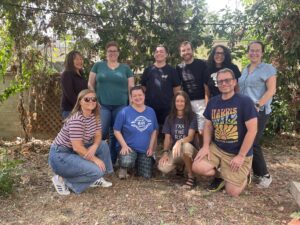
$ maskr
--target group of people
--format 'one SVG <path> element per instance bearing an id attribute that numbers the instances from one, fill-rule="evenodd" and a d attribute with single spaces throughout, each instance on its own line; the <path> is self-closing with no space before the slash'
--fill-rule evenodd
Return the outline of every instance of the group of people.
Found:
<path id="1" fill-rule="evenodd" d="M 113 41 L 106 44 L 106 60 L 93 64 L 88 80 L 82 75 L 83 59 L 79 52 L 73 50 L 67 55 L 61 79 L 63 93 L 62 100 L 62 115 L 65 124 L 51 145 L 49 157 L 49 163 L 54 173 L 52 180 L 58 194 L 67 195 L 71 192 L 80 193 L 89 187 L 110 187 L 112 183 L 104 179 L 105 174 L 112 173 L 116 164 L 119 168 L 118 175 L 120 179 L 126 179 L 130 168 L 135 168 L 137 175 L 151 179 L 156 152 L 160 145 L 157 136 L 164 135 L 162 154 L 157 164 L 158 169 L 165 174 L 174 170 L 178 173 L 187 172 L 187 179 L 182 188 L 192 189 L 196 184 L 196 175 L 210 176 L 215 177 L 208 189 L 213 192 L 224 188 L 229 195 L 237 196 L 243 191 L 250 179 L 251 169 L 253 169 L 253 177 L 261 188 L 268 188 L 273 179 L 268 171 L 260 143 L 271 109 L 270 105 L 276 90 L 276 69 L 271 65 L 263 62 L 264 44 L 259 41 L 253 41 L 248 46 L 247 53 L 251 63 L 240 73 L 237 66 L 233 64 L 229 49 L 221 44 L 212 49 L 207 61 L 194 58 L 194 50 L 191 43 L 187 41 L 180 43 L 179 50 L 182 61 L 175 69 L 167 63 L 168 51 L 164 45 L 158 45 L 154 52 L 155 62 L 144 70 L 139 85 L 135 86 L 133 73 L 128 65 L 120 63 L 118 59 L 120 49 L 117 43 Z"/>

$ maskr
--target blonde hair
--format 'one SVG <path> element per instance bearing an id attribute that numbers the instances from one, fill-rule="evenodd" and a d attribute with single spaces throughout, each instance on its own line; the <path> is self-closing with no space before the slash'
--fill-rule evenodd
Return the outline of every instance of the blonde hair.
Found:
<path id="1" fill-rule="evenodd" d="M 78 95 L 76 103 L 74 107 L 69 115 L 64 121 L 65 122 L 73 115 L 78 112 L 80 112 L 82 111 L 81 107 L 80 102 L 86 95 L 92 93 L 96 95 L 95 91 L 88 89 L 83 89 Z M 95 109 L 94 108 L 92 112 L 94 115 L 96 120 L 97 126 L 100 122 L 100 115 L 99 111 L 100 109 L 99 104 L 97 101 Z"/>

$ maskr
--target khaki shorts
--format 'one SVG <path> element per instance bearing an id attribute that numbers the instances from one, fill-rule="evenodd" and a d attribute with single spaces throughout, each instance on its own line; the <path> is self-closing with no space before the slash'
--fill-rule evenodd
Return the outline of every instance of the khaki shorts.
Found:
<path id="1" fill-rule="evenodd" d="M 236 156 L 234 155 L 226 152 L 217 147 L 213 142 L 210 146 L 210 155 L 211 159 L 209 162 L 207 157 L 206 160 L 216 168 L 220 168 L 220 174 L 221 176 L 225 181 L 230 183 L 236 186 L 241 187 L 247 178 L 252 166 L 252 156 L 249 156 L 245 157 L 245 160 L 243 164 L 238 171 L 232 172 L 230 164 L 231 160 Z"/>
<path id="2" fill-rule="evenodd" d="M 181 148 L 181 153 L 179 157 L 173 158 L 172 152 L 169 153 L 168 158 L 169 158 L 168 162 L 163 165 L 158 164 L 158 169 L 163 173 L 168 173 L 175 169 L 177 165 L 183 165 L 184 163 L 183 158 L 183 154 L 185 154 L 192 159 L 196 156 L 197 152 L 196 148 L 191 144 L 189 143 L 184 143 Z"/>

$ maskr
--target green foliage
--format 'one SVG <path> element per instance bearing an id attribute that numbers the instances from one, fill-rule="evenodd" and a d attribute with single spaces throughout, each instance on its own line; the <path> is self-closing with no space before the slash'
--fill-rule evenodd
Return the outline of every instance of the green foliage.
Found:
<path id="1" fill-rule="evenodd" d="M 205 44 L 210 47 L 213 38 L 209 35 L 205 35 L 205 30 L 202 24 L 205 20 L 206 8 L 203 0 L 183 1 L 179 0 L 169 1 L 163 1 L 153 0 L 149 1 L 131 0 L 127 1 L 119 0 L 113 0 L 111 1 L 103 1 L 98 4 L 99 16 L 102 23 L 97 29 L 100 39 L 98 47 L 103 50 L 107 42 L 113 40 L 117 41 L 120 45 L 121 49 L 120 54 L 120 60 L 129 60 L 129 64 L 135 69 L 142 68 L 153 62 L 153 52 L 155 47 L 159 44 L 163 44 L 167 46 L 169 50 L 169 62 L 174 65 L 178 58 L 178 47 L 179 43 L 185 40 L 191 41 L 195 47 Z M 104 52 L 100 52 L 103 59 L 104 57 Z"/>
<path id="2" fill-rule="evenodd" d="M 3 80 L 4 78 L 10 63 L 12 57 L 13 47 L 12 49 L 13 43 L 12 39 L 10 36 L 7 29 L 7 25 L 4 25 L 0 30 L 0 80 Z"/>
<path id="3" fill-rule="evenodd" d="M 17 167 L 21 162 L 20 160 L 14 160 L 8 159 L 7 153 L 4 149 L 0 148 L 0 195 L 5 195 L 10 194 L 13 190 L 13 185 L 18 176 L 18 172 Z"/>
<path id="4" fill-rule="evenodd" d="M 293 0 L 280 1 L 274 0 L 259 0 L 255 1 L 251 0 L 243 0 L 246 4 L 246 8 L 245 12 L 238 11 L 232 12 L 227 10 L 220 20 L 229 26 L 216 26 L 214 30 L 215 35 L 229 39 L 229 45 L 237 58 L 242 58 L 242 64 L 246 67 L 247 60 L 243 54 L 246 55 L 244 49 L 250 40 L 260 40 L 267 44 L 264 56 L 264 62 L 271 63 L 278 69 L 277 88 L 277 92 L 273 104 L 273 112 L 267 130 L 268 134 L 274 134 L 278 132 L 300 130 L 297 126 L 297 113 L 299 113 L 299 81 L 300 53 L 300 4 Z"/>

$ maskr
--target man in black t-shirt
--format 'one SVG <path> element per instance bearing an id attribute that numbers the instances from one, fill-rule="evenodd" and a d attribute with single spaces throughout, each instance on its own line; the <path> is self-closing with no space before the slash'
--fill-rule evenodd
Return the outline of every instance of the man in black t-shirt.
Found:
<path id="1" fill-rule="evenodd" d="M 174 68 L 167 64 L 166 59 L 167 61 L 168 52 L 165 46 L 161 45 L 157 45 L 154 55 L 155 60 L 154 64 L 150 66 L 145 69 L 141 78 L 141 84 L 145 90 L 145 104 L 149 106 L 154 109 L 159 124 L 161 127 L 164 123 L 165 119 L 170 112 L 172 99 L 174 95 L 180 88 L 180 80 L 176 71 Z"/>
<path id="2" fill-rule="evenodd" d="M 204 125 L 204 121 L 203 112 L 204 112 L 206 103 L 205 104 L 204 75 L 206 68 L 206 63 L 202 60 L 194 58 L 194 52 L 191 43 L 187 41 L 183 41 L 180 45 L 179 49 L 180 55 L 183 61 L 176 68 L 177 71 L 181 80 L 181 84 L 184 91 L 188 94 L 191 101 L 192 108 L 195 113 L 197 117 L 197 122 L 199 134 L 202 135 Z"/>

